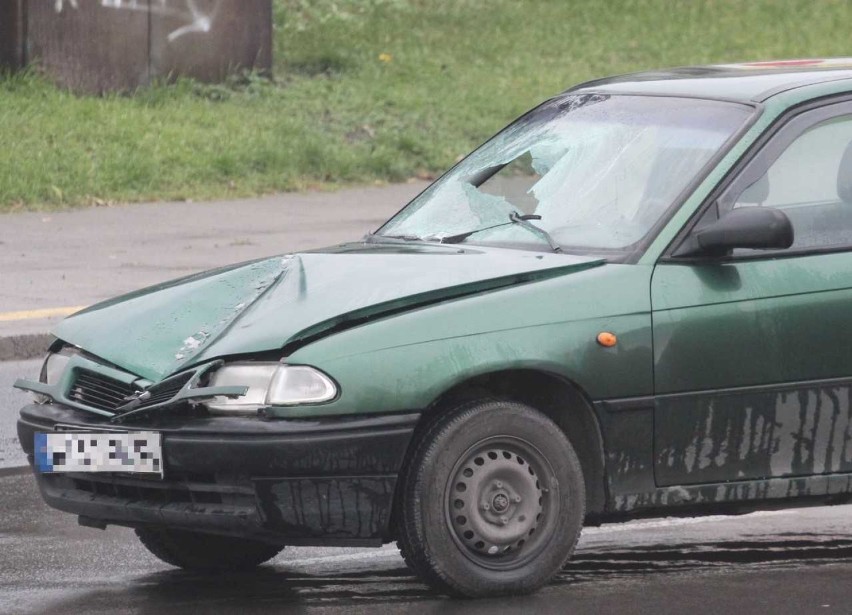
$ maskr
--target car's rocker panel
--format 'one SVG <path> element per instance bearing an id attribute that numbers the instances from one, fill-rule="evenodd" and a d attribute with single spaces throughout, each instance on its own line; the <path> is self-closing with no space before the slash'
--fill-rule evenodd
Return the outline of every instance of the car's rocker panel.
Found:
<path id="1" fill-rule="evenodd" d="M 698 509 L 702 505 L 730 505 L 729 510 L 773 505 L 768 500 L 809 499 L 825 503 L 843 501 L 852 494 L 852 419 L 850 415 L 852 383 L 848 378 L 787 384 L 601 401 L 594 404 L 606 445 L 606 468 L 608 499 L 607 514 L 631 514 L 678 508 Z"/>

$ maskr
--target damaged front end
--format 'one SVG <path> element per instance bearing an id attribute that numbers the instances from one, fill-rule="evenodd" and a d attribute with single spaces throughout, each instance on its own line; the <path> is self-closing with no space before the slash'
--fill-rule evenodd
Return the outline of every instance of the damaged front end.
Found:
<path id="1" fill-rule="evenodd" d="M 214 361 L 179 373 L 155 383 L 120 369 L 104 364 L 71 347 L 64 347 L 46 358 L 39 381 L 19 379 L 14 387 L 34 393 L 38 402 L 54 402 L 109 418 L 111 423 L 120 423 L 135 415 L 181 404 L 193 404 L 219 397 L 234 399 L 244 396 L 249 390 L 249 386 L 201 386 L 207 381 L 209 372 L 214 371 L 222 365 L 223 361 Z"/>
<path id="2" fill-rule="evenodd" d="M 313 420 L 268 420 L 263 411 L 271 405 L 322 403 L 339 395 L 335 382 L 314 368 L 269 361 L 208 361 L 154 383 L 67 345 L 48 355 L 38 381 L 18 381 L 15 386 L 33 392 L 37 402 L 22 409 L 17 431 L 20 441 L 34 468 L 43 499 L 54 508 L 78 515 L 82 525 L 103 528 L 111 524 L 132 527 L 164 527 L 243 537 L 280 545 L 376 546 L 390 540 L 389 523 L 396 479 L 420 413 L 367 417 L 336 417 Z M 130 472 L 43 472 L 36 447 L 45 434 L 128 434 L 153 433 L 161 437 L 163 474 L 151 476 Z"/>
<path id="3" fill-rule="evenodd" d="M 133 417 L 183 405 L 202 406 L 211 414 L 235 415 L 262 415 L 265 409 L 272 406 L 304 405 L 326 403 L 338 397 L 338 387 L 330 377 L 312 367 L 300 365 L 288 365 L 284 362 L 244 361 L 227 363 L 223 360 L 214 360 L 177 373 L 158 382 L 152 382 L 88 356 L 76 348 L 66 346 L 55 352 L 50 353 L 44 363 L 39 381 L 18 380 L 14 387 L 34 393 L 37 401 L 45 403 L 54 402 L 109 418 L 111 423 L 122 423 Z"/>
<path id="4" fill-rule="evenodd" d="M 390 520 L 396 482 L 424 405 L 393 397 L 392 408 L 365 401 L 362 394 L 377 383 L 356 379 L 325 357 L 289 362 L 300 350 L 350 330 L 404 314 L 602 266 L 599 258 L 484 248 L 464 249 L 447 245 L 377 245 L 356 243 L 314 252 L 275 257 L 201 274 L 141 291 L 91 307 L 62 322 L 53 332 L 58 339 L 37 381 L 18 381 L 16 387 L 33 392 L 37 402 L 22 409 L 18 426 L 20 442 L 33 464 L 43 497 L 52 507 L 78 515 L 85 525 L 171 528 L 244 537 L 282 545 L 377 545 L 390 540 Z M 149 476 L 134 470 L 62 468 L 41 461 L 67 442 L 110 442 L 112 432 L 125 445 L 151 433 L 161 475 Z M 36 442 L 49 442 L 43 452 Z"/>

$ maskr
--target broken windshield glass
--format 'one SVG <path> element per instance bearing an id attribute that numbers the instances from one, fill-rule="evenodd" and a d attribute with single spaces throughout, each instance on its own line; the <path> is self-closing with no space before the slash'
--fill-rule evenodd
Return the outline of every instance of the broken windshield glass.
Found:
<path id="1" fill-rule="evenodd" d="M 753 109 L 736 103 L 678 98 L 586 94 L 562 96 L 545 103 L 513 123 L 446 174 L 387 223 L 375 236 L 407 236 L 436 242 L 451 236 L 457 241 L 547 250 L 530 230 L 507 222 L 510 216 L 538 216 L 535 226 L 548 234 L 556 245 L 587 251 L 598 249 L 609 252 L 627 249 L 644 238 L 700 170 L 746 120 Z"/>

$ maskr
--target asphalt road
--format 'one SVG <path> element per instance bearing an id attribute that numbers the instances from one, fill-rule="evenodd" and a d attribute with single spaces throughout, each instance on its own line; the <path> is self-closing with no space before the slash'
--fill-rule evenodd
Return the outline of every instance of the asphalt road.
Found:
<path id="1" fill-rule="evenodd" d="M 12 388 L 12 384 L 18 377 L 37 378 L 41 365 L 41 359 L 21 362 L 0 362 L 0 473 L 5 469 L 26 465 L 26 459 L 21 450 L 17 436 L 16 425 L 18 410 L 31 399 L 29 394 Z"/>
<path id="2" fill-rule="evenodd" d="M 323 613 L 456 613 L 630 613 L 662 615 L 673 613 L 756 613 L 791 614 L 852 612 L 852 505 L 757 513 L 739 517 L 716 517 L 638 521 L 586 529 L 574 559 L 551 585 L 532 597 L 459 602 L 434 593 L 410 574 L 392 544 L 378 550 L 291 548 L 252 574 L 202 575 L 169 568 L 147 553 L 137 542 L 131 530 L 110 527 L 106 532 L 76 526 L 75 517 L 47 509 L 37 494 L 31 474 L 0 477 L 0 612 L 11 614 L 50 613 L 235 613 L 310 612 Z"/>

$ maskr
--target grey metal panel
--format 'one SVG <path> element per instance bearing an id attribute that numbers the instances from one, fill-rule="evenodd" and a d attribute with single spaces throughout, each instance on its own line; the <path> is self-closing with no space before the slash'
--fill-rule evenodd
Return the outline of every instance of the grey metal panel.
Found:
<path id="1" fill-rule="evenodd" d="M 37 62 L 44 72 L 60 85 L 81 92 L 130 91 L 148 84 L 155 78 L 168 79 L 183 75 L 206 81 L 220 81 L 238 69 L 253 69 L 270 72 L 272 63 L 272 0 L 0 0 L 0 21 L 8 12 L 3 3 L 16 2 L 28 7 L 29 13 L 25 21 L 31 59 Z M 0 41 L 0 63 L 3 48 Z M 0 23 L 0 36 L 5 27 Z"/>
<path id="2" fill-rule="evenodd" d="M 179 75 L 187 75 L 203 81 L 214 82 L 223 80 L 228 74 L 240 69 L 254 69 L 266 72 L 271 71 L 272 57 L 272 0 L 170 0 L 169 10 L 157 10 L 156 3 L 152 9 L 151 34 L 151 58 L 152 76 L 163 78 Z"/>

